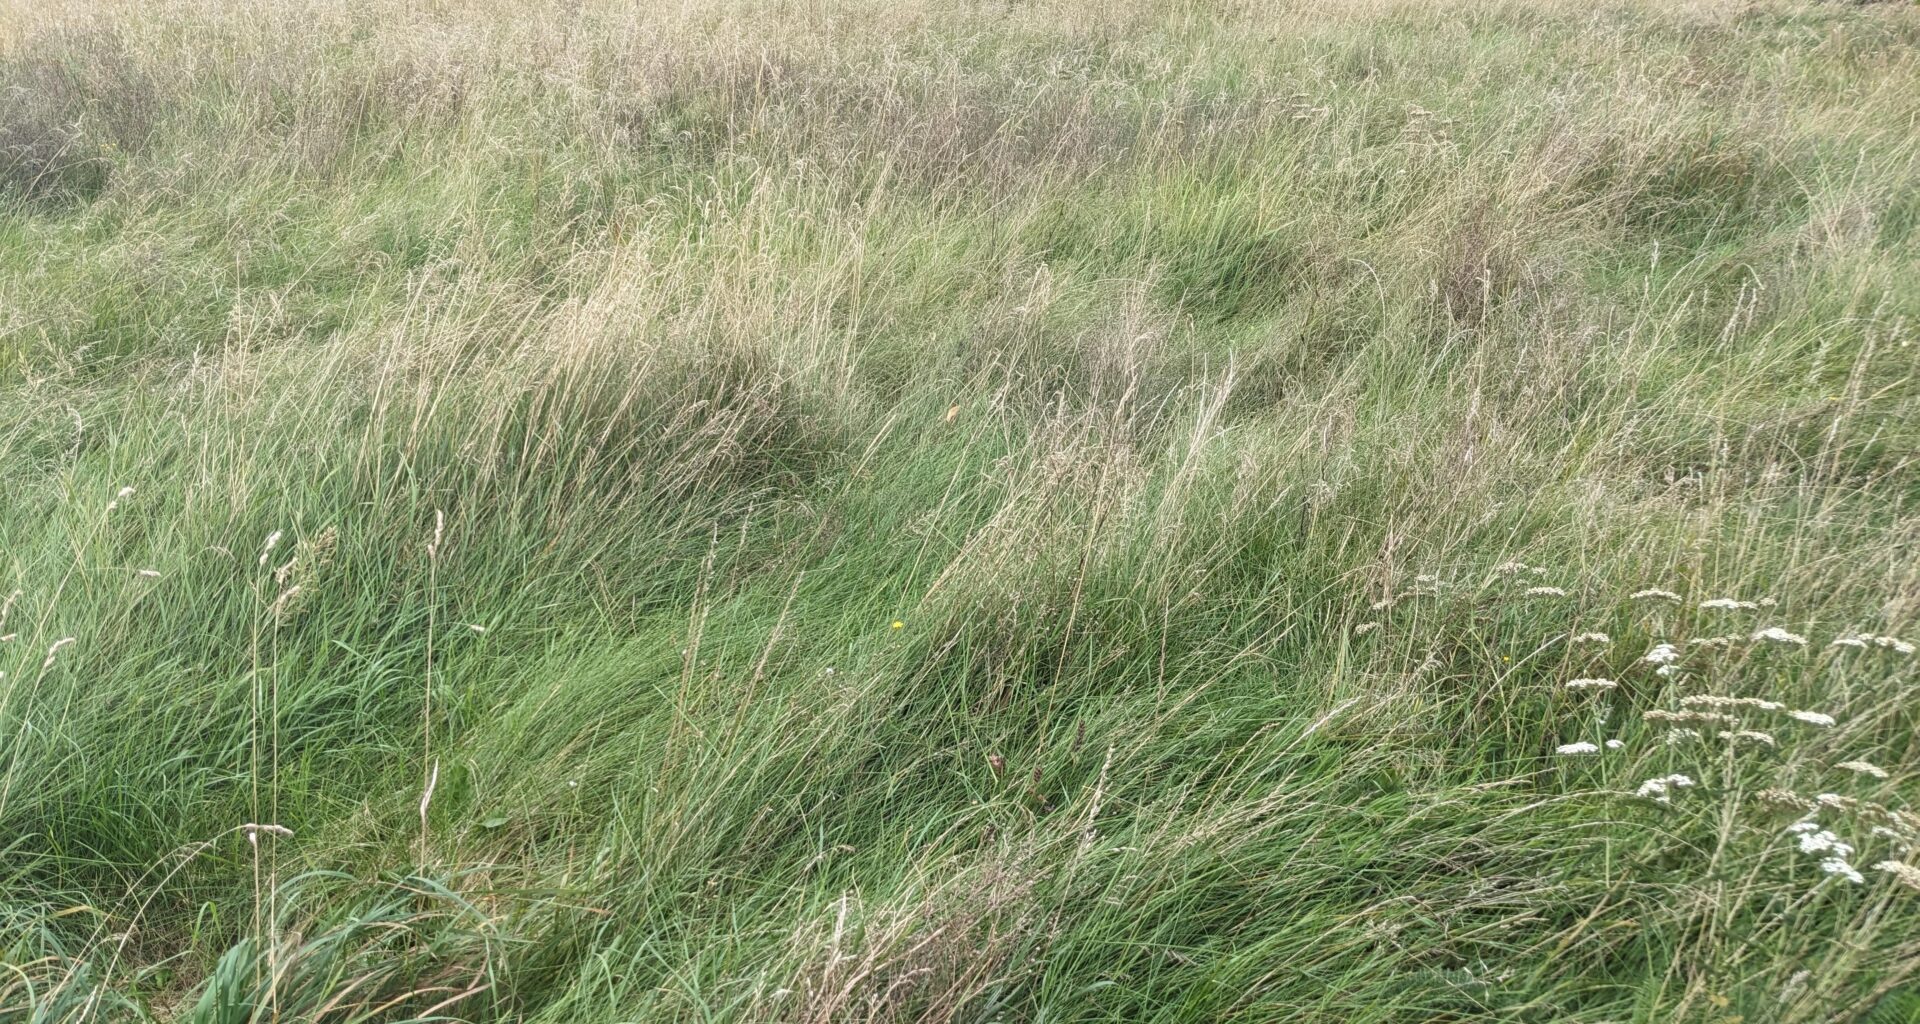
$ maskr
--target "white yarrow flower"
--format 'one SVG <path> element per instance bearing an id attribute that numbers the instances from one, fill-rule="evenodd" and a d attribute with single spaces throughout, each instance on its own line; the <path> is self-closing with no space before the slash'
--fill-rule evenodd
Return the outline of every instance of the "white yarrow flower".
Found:
<path id="1" fill-rule="evenodd" d="M 1864 884 L 1864 877 L 1843 858 L 1835 856 L 1821 860 L 1820 867 L 1825 873 L 1843 878 L 1853 884 Z"/>
<path id="2" fill-rule="evenodd" d="M 1653 599 L 1667 600 L 1679 604 L 1685 600 L 1680 594 L 1667 590 L 1655 588 L 1639 590 L 1630 595 L 1630 599 L 1634 600 Z"/>
<path id="3" fill-rule="evenodd" d="M 1905 655 L 1915 654 L 1916 648 L 1914 644 L 1893 636 L 1861 632 L 1840 637 L 1833 641 L 1829 646 L 1863 648 L 1874 646 Z"/>
<path id="4" fill-rule="evenodd" d="M 1577 635 L 1571 638 L 1571 643 L 1598 643 L 1603 644 L 1612 642 L 1610 636 L 1602 632 L 1590 632 Z"/>
<path id="5" fill-rule="evenodd" d="M 1617 687 L 1618 683 L 1614 680 L 1602 678 L 1579 678 L 1568 681 L 1564 684 L 1567 689 L 1587 689 L 1610 690 Z"/>
<path id="6" fill-rule="evenodd" d="M 1552 586 L 1535 586 L 1529 588 L 1524 592 L 1524 596 L 1541 596 L 1566 597 L 1568 592 L 1561 588 Z"/>
<path id="7" fill-rule="evenodd" d="M 1799 829 L 1798 848 L 1803 853 L 1827 853 L 1834 857 L 1843 859 L 1854 854 L 1854 847 L 1840 839 L 1835 833 L 1825 829 Z"/>
<path id="8" fill-rule="evenodd" d="M 1679 650 L 1671 644 L 1662 643 L 1657 645 L 1642 658 L 1643 662 L 1659 665 L 1671 665 L 1679 660 L 1681 656 Z"/>
<path id="9" fill-rule="evenodd" d="M 1561 745 L 1556 748 L 1556 753 L 1564 755 L 1572 755 L 1594 753 L 1600 749 L 1596 744 L 1582 741 Z"/>
<path id="10" fill-rule="evenodd" d="M 1753 634 L 1751 639 L 1755 641 L 1766 641 L 1796 646 L 1807 646 L 1807 641 L 1805 637 L 1788 631 L 1781 627 L 1773 626 L 1762 630 Z"/>
<path id="11" fill-rule="evenodd" d="M 1730 598 L 1718 598 L 1701 602 L 1698 606 L 1701 610 L 1756 610 L 1760 607 L 1756 602 L 1739 600 Z"/>
<path id="12" fill-rule="evenodd" d="M 1664 804 L 1671 804 L 1672 790 L 1694 786 L 1694 780 L 1683 774 L 1674 774 L 1666 776 L 1649 779 L 1642 783 L 1636 792 L 1637 797 L 1649 798 Z"/>
<path id="13" fill-rule="evenodd" d="M 1834 725 L 1836 721 L 1833 716 L 1822 712 L 1803 710 L 1788 711 L 1789 717 L 1805 723 L 1826 727 Z"/>

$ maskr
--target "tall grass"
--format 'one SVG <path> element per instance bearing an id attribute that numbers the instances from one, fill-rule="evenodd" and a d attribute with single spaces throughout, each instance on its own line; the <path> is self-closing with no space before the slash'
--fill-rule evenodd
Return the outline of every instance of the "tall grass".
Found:
<path id="1" fill-rule="evenodd" d="M 75 2 L 10 8 L 0 41 L 0 595 L 0 965 L 0 1019 L 29 1021 L 758 1020 L 1908 1021 L 1920 1012 L 1916 700 L 1920 269 L 1920 13 L 1910 4 L 865 3 Z"/>

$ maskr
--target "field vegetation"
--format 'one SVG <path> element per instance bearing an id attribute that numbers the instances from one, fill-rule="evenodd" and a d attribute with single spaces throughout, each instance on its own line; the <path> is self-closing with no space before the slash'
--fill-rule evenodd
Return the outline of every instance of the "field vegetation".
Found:
<path id="1" fill-rule="evenodd" d="M 11 0 L 0 23 L 0 1022 L 355 1022 L 1796 1022 L 1917 1022 L 1920 1016 L 1920 8 L 1910 3 L 1065 0 L 533 0 Z"/>

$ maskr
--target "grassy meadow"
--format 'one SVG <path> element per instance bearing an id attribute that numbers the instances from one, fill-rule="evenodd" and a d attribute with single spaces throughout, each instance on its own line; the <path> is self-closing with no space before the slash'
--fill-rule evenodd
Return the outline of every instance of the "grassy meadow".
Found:
<path id="1" fill-rule="evenodd" d="M 1261 0 L 531 0 L 9 0 L 0 21 L 0 1022 L 1388 1022 L 1920 1022 L 1920 78 L 1920 8 L 1911 3 Z"/>

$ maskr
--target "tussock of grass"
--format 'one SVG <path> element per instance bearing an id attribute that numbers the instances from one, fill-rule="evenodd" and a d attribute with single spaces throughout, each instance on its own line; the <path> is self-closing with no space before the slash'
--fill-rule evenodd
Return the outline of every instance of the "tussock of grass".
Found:
<path id="1" fill-rule="evenodd" d="M 1079 5 L 726 5 L 275 3 L 241 7 L 73 0 L 0 20 L 0 597 L 0 943 L 0 1020 L 477 1020 L 1898 1020 L 1920 1000 L 1914 681 L 1916 511 L 1920 21 L 1910 4 Z"/>

